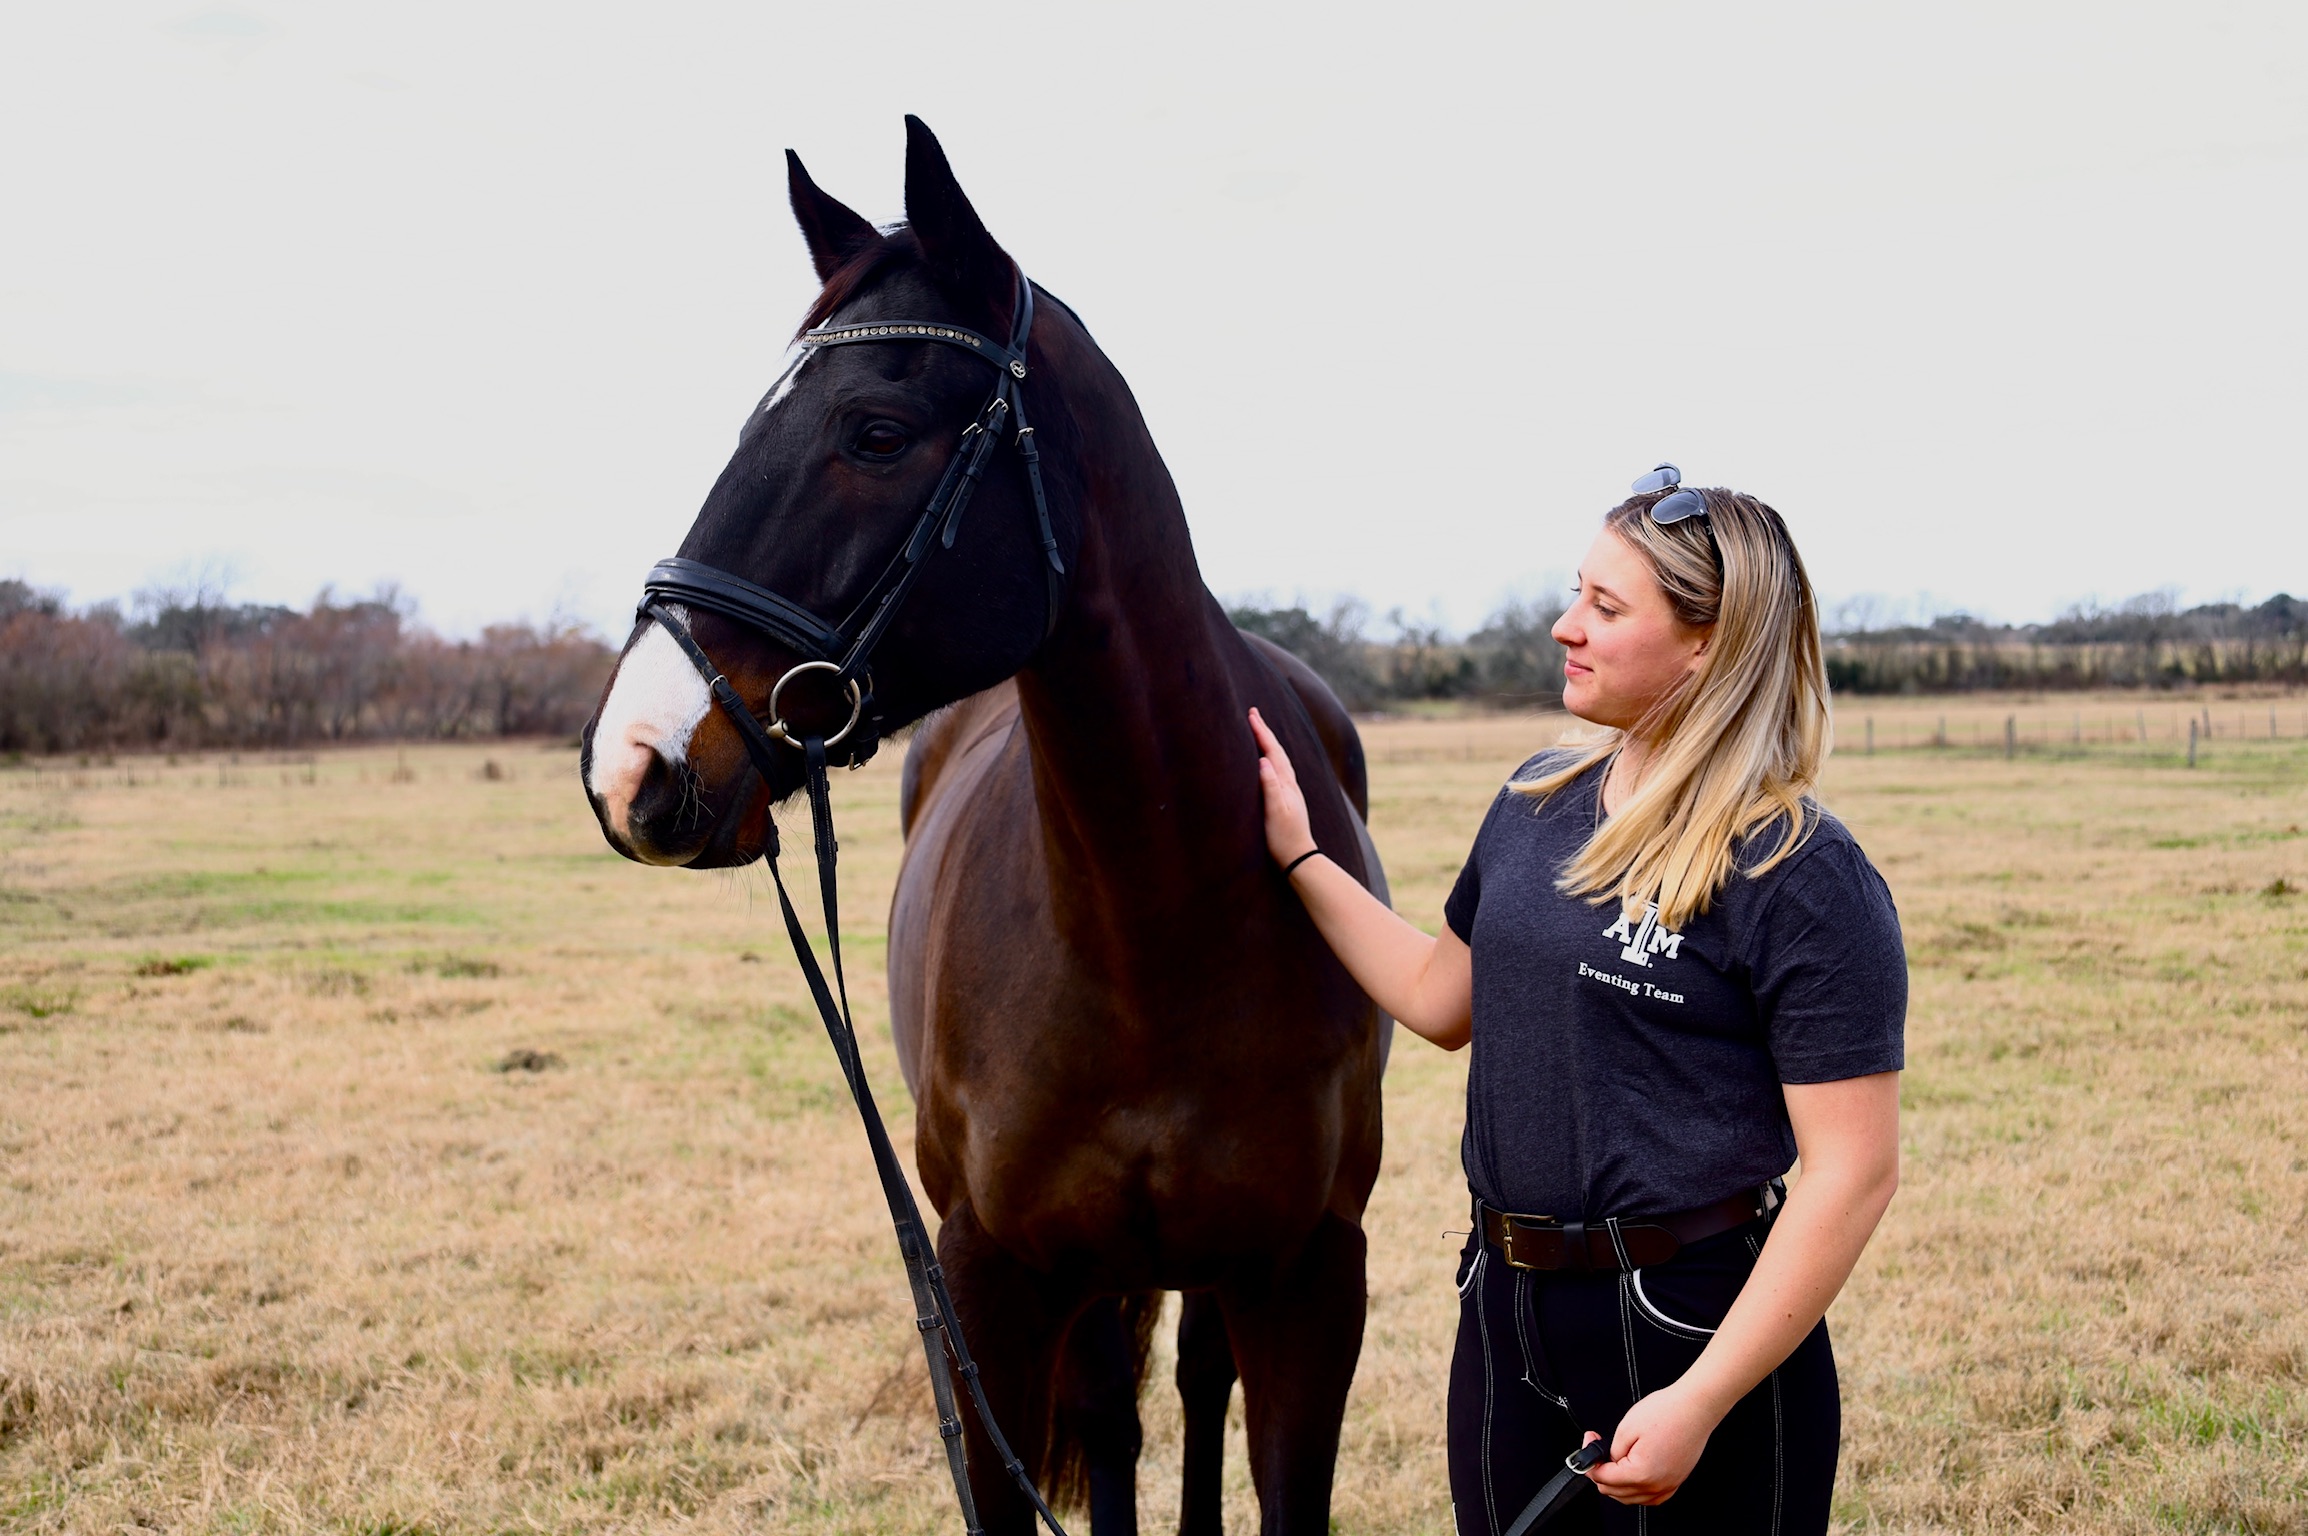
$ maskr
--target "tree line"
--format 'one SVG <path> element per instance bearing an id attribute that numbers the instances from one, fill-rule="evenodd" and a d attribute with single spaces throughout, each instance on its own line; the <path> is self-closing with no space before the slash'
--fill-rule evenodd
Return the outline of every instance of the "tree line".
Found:
<path id="1" fill-rule="evenodd" d="M 287 747 L 323 742 L 574 734 L 592 709 L 615 657 L 612 647 L 578 625 L 501 623 L 468 640 L 449 640 L 422 627 L 392 590 L 355 600 L 324 593 L 307 609 L 231 602 L 213 588 L 141 594 L 132 616 L 107 603 L 78 611 L 20 580 L 0 580 L 0 752 Z M 2077 608 L 2045 624 L 1994 624 L 1957 611 L 1916 623 L 1886 623 L 1869 603 L 1847 604 L 1828 629 L 1826 667 L 1837 692 L 1860 694 L 2190 686 L 2219 683 L 2308 683 L 2308 602 L 2281 593 L 2259 604 L 2215 603 L 2182 609 L 2168 593 L 2150 593 L 2108 608 Z M 1275 642 L 1313 666 L 1350 709 L 1369 711 L 1424 700 L 1461 700 L 1494 707 L 1550 706 L 1560 701 L 1562 654 L 1550 636 L 1559 606 L 1513 599 L 1463 637 L 1345 598 L 1323 611 L 1242 603 L 1227 610 L 1239 628 Z"/>
<path id="2" fill-rule="evenodd" d="M 2113 688 L 2170 689 L 2233 683 L 2308 684 L 2308 602 L 2281 593 L 2255 606 L 2228 602 L 2182 608 L 2168 591 L 2137 596 L 2111 607 L 2080 606 L 2046 623 L 1997 624 L 1957 611 L 1916 623 L 1886 622 L 1873 602 L 1847 603 L 1825 629 L 1826 668 L 1834 691 L 1849 694 L 1938 693 L 1997 690 L 2054 691 Z M 1549 635 L 1561 607 L 1513 600 L 1463 638 L 1404 620 L 1398 609 L 1385 620 L 1388 633 L 1376 635 L 1368 608 L 1346 599 L 1319 617 L 1304 607 L 1233 607 L 1228 614 L 1238 626 L 1284 646 L 1319 672 L 1350 709 L 1371 710 L 1415 700 L 1461 699 L 1502 707 L 1556 704 L 1560 700 L 1562 654 Z"/>
<path id="3" fill-rule="evenodd" d="M 380 739 L 442 739 L 575 734 L 594 707 L 614 659 L 614 649 L 577 625 L 490 625 L 474 640 L 448 640 L 417 624 L 394 591 L 348 600 L 324 591 L 307 609 L 233 602 L 212 586 L 140 594 L 130 614 L 109 603 L 78 610 L 21 580 L 0 580 L 0 753 L 273 748 Z M 1352 709 L 1370 710 L 1413 699 L 1469 699 L 1502 706 L 1551 704 L 1560 698 L 1561 657 L 1548 634 L 1557 610 L 1511 601 L 1465 638 L 1405 620 L 1399 610 L 1377 622 L 1364 604 L 1346 599 L 1317 616 L 1304 607 L 1235 606 L 1229 617 L 1308 660 Z"/>
<path id="4" fill-rule="evenodd" d="M 489 626 L 474 640 L 448 640 L 414 623 L 406 605 L 389 589 L 365 599 L 342 600 L 325 591 L 308 609 L 231 602 L 211 590 L 145 594 L 132 618 L 108 603 L 76 612 L 21 580 L 0 580 L 0 751 L 42 753 L 121 749 L 269 748 L 357 740 L 572 735 L 589 715 L 615 659 L 611 647 L 575 625 L 514 623 Z"/>
<path id="5" fill-rule="evenodd" d="M 2280 593 L 2255 606 L 2224 602 L 2182 609 L 2169 593 L 2143 594 L 2110 608 L 2078 607 L 2045 624 L 1995 625 L 1957 611 L 1917 624 L 1872 623 L 1864 605 L 1846 613 L 1827 641 L 1827 665 L 1831 686 L 1838 692 L 1863 694 L 2116 688 L 2178 688 L 2225 683 L 2308 683 L 2308 602 Z"/>
<path id="6" fill-rule="evenodd" d="M 1467 700 L 1495 707 L 1549 707 L 1561 701 L 1563 656 L 1550 633 L 1562 609 L 1539 602 L 1510 599 L 1471 633 L 1456 638 L 1439 627 L 1411 622 L 1396 608 L 1382 621 L 1389 633 L 1375 635 L 1371 611 L 1358 600 L 1344 599 L 1318 617 L 1301 604 L 1280 609 L 1248 605 L 1229 607 L 1228 615 L 1238 628 L 1269 640 L 1292 652 L 1321 675 L 1349 710 L 1368 711 L 1419 700 Z"/>

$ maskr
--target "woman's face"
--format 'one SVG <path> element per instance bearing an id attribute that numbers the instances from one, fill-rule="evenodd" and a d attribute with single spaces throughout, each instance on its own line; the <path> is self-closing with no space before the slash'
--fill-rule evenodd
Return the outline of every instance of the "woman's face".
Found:
<path id="1" fill-rule="evenodd" d="M 1682 679 L 1701 665 L 1711 630 L 1684 625 L 1638 552 L 1608 528 L 1599 534 L 1581 564 L 1575 602 L 1553 627 L 1552 636 L 1566 651 L 1564 705 L 1571 714 L 1597 725 L 1633 729 Z"/>

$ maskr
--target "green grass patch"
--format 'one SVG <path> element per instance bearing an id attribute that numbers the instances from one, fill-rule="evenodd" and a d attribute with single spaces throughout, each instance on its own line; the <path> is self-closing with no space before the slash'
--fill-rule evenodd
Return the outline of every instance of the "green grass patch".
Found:
<path id="1" fill-rule="evenodd" d="M 427 973 L 450 979 L 479 978 L 494 978 L 503 974 L 503 966 L 492 960 L 456 954 L 445 954 L 438 956 L 420 958 L 411 962 L 409 968 L 412 972 Z"/>
<path id="2" fill-rule="evenodd" d="M 323 879 L 330 871 L 311 869 L 259 867 L 250 870 L 165 872 L 123 881 L 111 894 L 131 899 L 181 899 L 234 895 Z"/>
<path id="3" fill-rule="evenodd" d="M 204 922 L 221 925 L 331 923 L 355 926 L 408 925 L 474 926 L 486 921 L 480 914 L 466 907 L 379 899 L 350 898 L 318 901 L 249 901 L 204 908 L 199 913 Z"/>
<path id="4" fill-rule="evenodd" d="M 140 962 L 134 969 L 134 974 L 140 977 L 162 977 L 189 974 L 212 966 L 216 963 L 214 956 L 196 955 L 173 957 L 155 957 Z"/>
<path id="5" fill-rule="evenodd" d="M 75 1012 L 80 996 L 77 988 L 24 984 L 9 989 L 0 995 L 0 1004 L 25 1017 L 42 1020 Z"/>

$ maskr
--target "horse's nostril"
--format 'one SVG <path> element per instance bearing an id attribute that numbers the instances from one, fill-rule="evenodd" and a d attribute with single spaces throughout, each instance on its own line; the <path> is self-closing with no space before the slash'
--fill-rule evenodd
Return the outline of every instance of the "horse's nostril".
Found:
<path id="1" fill-rule="evenodd" d="M 647 758 L 633 796 L 634 807 L 638 814 L 653 819 L 655 814 L 662 814 L 664 805 L 669 800 L 678 803 L 680 792 L 677 769 L 655 750 L 647 750 Z"/>
<path id="2" fill-rule="evenodd" d="M 694 858 L 715 829 L 704 787 L 691 768 L 638 743 L 629 743 L 620 755 L 613 780 L 606 785 L 600 801 L 603 818 L 619 851 L 641 862 L 662 865 L 683 864 Z"/>
<path id="3" fill-rule="evenodd" d="M 629 738 L 617 741 L 597 743 L 589 784 L 615 834 L 630 841 L 634 822 L 646 814 L 642 803 L 654 784 L 667 778 L 672 769 L 649 742 Z"/>
<path id="4" fill-rule="evenodd" d="M 711 830 L 704 788 L 693 768 L 651 752 L 638 770 L 628 804 L 628 824 L 659 851 L 687 850 L 697 834 Z"/>

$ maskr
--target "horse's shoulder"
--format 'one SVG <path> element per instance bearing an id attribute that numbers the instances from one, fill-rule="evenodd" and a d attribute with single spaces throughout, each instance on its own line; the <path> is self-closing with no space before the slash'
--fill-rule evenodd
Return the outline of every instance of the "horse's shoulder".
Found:
<path id="1" fill-rule="evenodd" d="M 976 743 L 995 731 L 1006 729 L 1020 709 L 1014 682 L 1005 681 L 930 714 L 916 727 L 909 742 L 901 776 L 900 807 L 901 835 L 910 834 L 920 810 L 947 770 Z"/>
<path id="2" fill-rule="evenodd" d="M 1277 671 L 1305 708 L 1336 778 L 1358 816 L 1368 821 L 1367 768 L 1362 746 L 1351 716 L 1319 674 L 1293 653 L 1263 637 L 1238 631 L 1253 653 Z"/>

